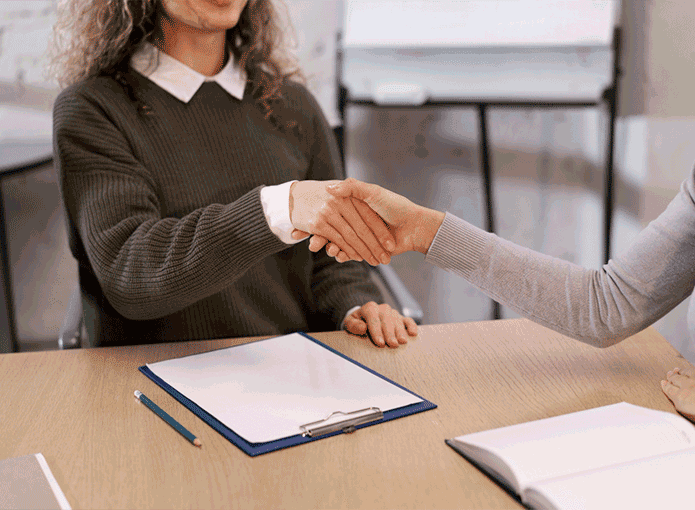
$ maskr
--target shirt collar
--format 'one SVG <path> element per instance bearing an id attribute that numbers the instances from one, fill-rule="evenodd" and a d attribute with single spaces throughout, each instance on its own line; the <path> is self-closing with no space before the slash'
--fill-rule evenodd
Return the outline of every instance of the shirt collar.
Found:
<path id="1" fill-rule="evenodd" d="M 147 42 L 131 57 L 130 66 L 160 87 L 184 103 L 188 103 L 205 81 L 214 81 L 232 96 L 240 100 L 242 99 L 246 83 L 246 73 L 237 67 L 231 54 L 226 64 L 220 72 L 210 77 L 201 74 L 165 53 L 159 51 L 152 43 Z"/>

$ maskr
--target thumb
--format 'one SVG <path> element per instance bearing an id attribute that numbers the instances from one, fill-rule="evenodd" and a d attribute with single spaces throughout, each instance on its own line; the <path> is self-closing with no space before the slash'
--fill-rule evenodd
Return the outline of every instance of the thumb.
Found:
<path id="1" fill-rule="evenodd" d="M 336 183 L 326 186 L 326 190 L 332 195 L 338 197 L 342 197 L 342 198 L 351 196 L 351 191 L 347 185 L 345 181 L 340 181 Z"/>
<path id="2" fill-rule="evenodd" d="M 295 240 L 302 240 L 309 237 L 311 234 L 307 232 L 298 229 L 294 229 L 291 233 L 291 237 Z"/>
<path id="3" fill-rule="evenodd" d="M 350 197 L 365 201 L 368 199 L 370 194 L 368 190 L 370 185 L 352 178 L 349 178 L 327 186 L 326 189 L 333 196 L 345 198 Z"/>

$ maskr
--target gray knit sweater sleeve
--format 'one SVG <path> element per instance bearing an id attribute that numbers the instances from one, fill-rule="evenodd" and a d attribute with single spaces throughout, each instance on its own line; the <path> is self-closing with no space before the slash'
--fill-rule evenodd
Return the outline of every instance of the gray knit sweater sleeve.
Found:
<path id="1" fill-rule="evenodd" d="M 695 180 L 692 174 L 683 184 L 679 193 L 664 212 L 636 237 L 630 247 L 598 270 L 588 269 L 526 249 L 479 229 L 452 215 L 447 215 L 432 244 L 426 258 L 429 262 L 458 274 L 494 299 L 526 317 L 561 333 L 596 346 L 609 346 L 637 332 L 658 320 L 691 294 L 695 283 Z"/>

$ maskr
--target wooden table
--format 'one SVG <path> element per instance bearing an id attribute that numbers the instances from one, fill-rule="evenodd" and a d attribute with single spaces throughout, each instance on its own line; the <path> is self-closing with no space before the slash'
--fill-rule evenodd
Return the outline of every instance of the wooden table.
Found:
<path id="1" fill-rule="evenodd" d="M 377 349 L 367 341 L 341 332 L 320 333 L 313 336 L 439 405 L 437 409 L 319 441 L 252 458 L 220 436 L 137 370 L 142 364 L 240 343 L 245 339 L 0 355 L 0 431 L 0 459 L 42 452 L 73 508 L 523 508 L 518 502 L 446 445 L 445 438 L 623 401 L 673 413 L 672 405 L 661 392 L 659 382 L 669 369 L 689 365 L 654 329 L 648 329 L 607 350 L 592 348 L 524 320 L 498 321 L 422 326 L 418 337 L 398 349 Z M 140 389 L 202 440 L 202 449 L 195 448 L 134 398 L 133 390 Z"/>

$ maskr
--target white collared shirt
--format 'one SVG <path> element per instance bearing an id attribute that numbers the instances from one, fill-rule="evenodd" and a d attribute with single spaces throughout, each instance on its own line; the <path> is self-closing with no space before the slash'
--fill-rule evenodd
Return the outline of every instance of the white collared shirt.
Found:
<path id="1" fill-rule="evenodd" d="M 207 76 L 197 72 L 174 58 L 160 51 L 153 45 L 148 42 L 131 58 L 130 65 L 131 67 L 183 103 L 189 102 L 204 82 L 212 81 L 216 83 L 232 96 L 240 100 L 243 99 L 247 78 L 245 71 L 236 66 L 232 54 L 220 72 L 213 76 Z M 285 244 L 295 244 L 304 240 L 295 240 L 290 236 L 294 228 L 290 220 L 289 203 L 289 196 L 291 184 L 296 181 L 290 181 L 276 186 L 266 186 L 261 189 L 261 201 L 265 217 L 272 232 Z"/>

